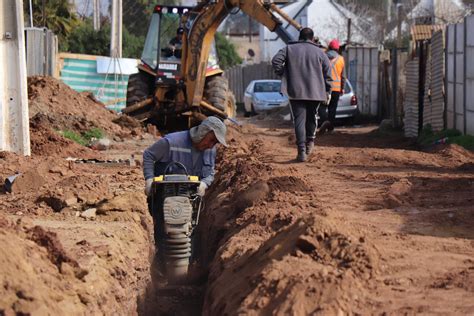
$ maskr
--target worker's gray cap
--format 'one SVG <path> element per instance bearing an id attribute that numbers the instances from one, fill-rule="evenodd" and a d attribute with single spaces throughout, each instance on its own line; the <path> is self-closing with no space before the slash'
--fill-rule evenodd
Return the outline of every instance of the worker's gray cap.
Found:
<path id="1" fill-rule="evenodd" d="M 202 122 L 199 126 L 191 128 L 190 132 L 192 137 L 193 141 L 197 142 L 201 141 L 204 136 L 212 130 L 216 136 L 218 142 L 227 147 L 227 143 L 225 140 L 225 136 L 227 132 L 227 128 L 222 120 L 214 116 L 210 116 Z"/>
<path id="2" fill-rule="evenodd" d="M 218 141 L 218 142 L 227 147 L 226 139 L 226 133 L 227 129 L 226 126 L 222 120 L 214 116 L 210 116 L 202 122 L 200 126 L 202 126 L 208 128 L 208 129 L 213 131 Z"/>

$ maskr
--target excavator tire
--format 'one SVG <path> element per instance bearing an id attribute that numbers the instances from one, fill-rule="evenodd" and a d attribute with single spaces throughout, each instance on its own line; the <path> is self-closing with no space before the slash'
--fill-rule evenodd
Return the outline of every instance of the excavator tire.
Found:
<path id="1" fill-rule="evenodd" d="M 205 99 L 215 107 L 220 110 L 226 113 L 230 117 L 232 118 L 236 116 L 236 111 L 235 98 L 233 94 L 229 89 L 228 83 L 227 79 L 221 76 L 215 76 L 207 79 L 205 90 Z"/>
<path id="2" fill-rule="evenodd" d="M 126 106 L 128 107 L 147 98 L 147 97 L 153 93 L 152 88 L 152 81 L 150 76 L 142 72 L 138 72 L 140 73 L 133 74 L 129 76 L 127 89 L 126 102 Z"/>

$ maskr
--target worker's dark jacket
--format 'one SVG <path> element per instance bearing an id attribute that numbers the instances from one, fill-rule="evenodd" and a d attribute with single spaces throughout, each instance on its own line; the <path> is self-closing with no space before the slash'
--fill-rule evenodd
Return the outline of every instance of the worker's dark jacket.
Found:
<path id="1" fill-rule="evenodd" d="M 327 101 L 327 92 L 331 90 L 330 63 L 328 57 L 324 52 L 311 41 L 299 41 L 297 42 L 290 42 L 287 47 L 283 48 L 273 57 L 272 62 L 273 68 L 276 74 L 282 76 L 282 93 L 287 94 L 289 99 L 300 100 Z"/>

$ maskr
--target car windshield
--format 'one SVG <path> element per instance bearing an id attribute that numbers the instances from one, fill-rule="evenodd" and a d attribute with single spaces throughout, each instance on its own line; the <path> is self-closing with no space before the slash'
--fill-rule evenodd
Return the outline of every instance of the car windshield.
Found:
<path id="1" fill-rule="evenodd" d="M 256 84 L 255 82 L 254 92 L 280 92 L 281 88 L 281 82 L 257 82 Z"/>

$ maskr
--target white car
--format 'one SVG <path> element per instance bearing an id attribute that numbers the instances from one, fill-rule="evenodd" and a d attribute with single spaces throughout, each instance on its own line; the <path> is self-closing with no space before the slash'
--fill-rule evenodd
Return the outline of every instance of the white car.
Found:
<path id="1" fill-rule="evenodd" d="M 274 109 L 282 108 L 288 106 L 289 100 L 287 96 L 281 93 L 281 80 L 255 80 L 250 82 L 245 91 L 244 100 L 245 116 L 247 117 L 259 113 Z"/>

